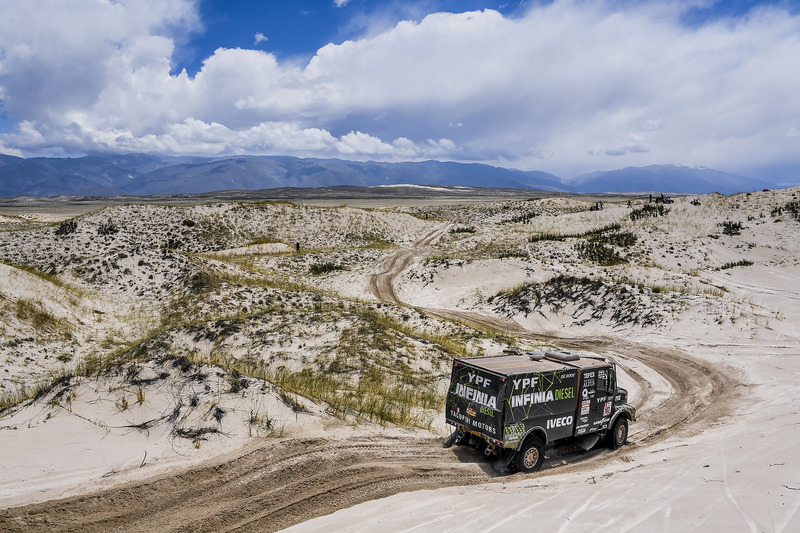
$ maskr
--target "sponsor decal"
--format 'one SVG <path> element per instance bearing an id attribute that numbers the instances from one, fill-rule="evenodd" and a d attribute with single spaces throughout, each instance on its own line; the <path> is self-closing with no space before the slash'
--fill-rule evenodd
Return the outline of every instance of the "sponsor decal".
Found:
<path id="1" fill-rule="evenodd" d="M 589 400 L 583 400 L 581 403 L 581 408 L 580 415 L 588 415 L 590 411 L 591 401 Z"/>
<path id="2" fill-rule="evenodd" d="M 494 409 L 481 405 L 479 408 L 480 413 L 487 416 L 494 417 L 495 413 Z"/>
<path id="3" fill-rule="evenodd" d="M 568 388 L 556 389 L 554 394 L 555 400 L 570 399 L 575 397 L 573 387 Z"/>
<path id="4" fill-rule="evenodd" d="M 588 424 L 588 416 L 582 416 L 579 420 L 580 423 L 584 424 Z"/>
<path id="5" fill-rule="evenodd" d="M 492 436 L 496 436 L 496 429 L 491 425 L 481 421 L 470 418 L 451 409 L 450 412 L 450 416 L 455 419 L 459 420 L 468 425 L 481 430 Z"/>
<path id="6" fill-rule="evenodd" d="M 533 376 L 529 377 L 517 379 L 513 379 L 514 387 L 515 391 L 520 388 L 526 389 L 530 387 L 535 386 L 538 382 L 540 376 Z"/>
<path id="7" fill-rule="evenodd" d="M 575 397 L 574 388 L 569 387 L 559 389 L 526 393 L 512 396 L 509 403 L 512 408 L 561 400 L 570 399 Z"/>
<path id="8" fill-rule="evenodd" d="M 575 433 L 577 435 L 585 434 L 587 430 L 587 428 L 583 427 L 582 428 L 578 428 Z"/>
<path id="9" fill-rule="evenodd" d="M 473 427 L 480 429 L 489 434 L 493 436 L 496 434 L 496 429 L 489 424 L 476 420 L 474 421 L 470 421 Z"/>
<path id="10" fill-rule="evenodd" d="M 566 416 L 547 420 L 546 423 L 546 429 L 554 429 L 554 428 L 570 426 L 573 422 L 573 416 Z"/>
<path id="11" fill-rule="evenodd" d="M 609 401 L 604 404 L 603 415 L 605 417 L 609 416 L 611 412 L 612 406 L 612 402 Z"/>
<path id="12" fill-rule="evenodd" d="M 474 408 L 470 407 L 467 410 L 467 415 L 470 416 L 476 416 L 476 412 Z"/>
<path id="13" fill-rule="evenodd" d="M 497 409 L 497 397 L 477 389 L 461 384 L 456 384 L 455 394 L 464 398 L 493 409 Z"/>
<path id="14" fill-rule="evenodd" d="M 516 439 L 520 438 L 525 435 L 525 427 L 524 423 L 520 422 L 510 426 L 505 426 L 505 436 L 507 440 Z"/>
<path id="15" fill-rule="evenodd" d="M 476 386 L 480 386 L 485 388 L 491 386 L 491 379 L 482 376 L 474 373 L 469 373 L 468 377 L 470 384 L 474 383 Z"/>
<path id="16" fill-rule="evenodd" d="M 549 402 L 554 400 L 554 391 L 550 390 L 548 391 L 543 391 L 511 396 L 510 403 L 512 408 L 541 403 Z"/>

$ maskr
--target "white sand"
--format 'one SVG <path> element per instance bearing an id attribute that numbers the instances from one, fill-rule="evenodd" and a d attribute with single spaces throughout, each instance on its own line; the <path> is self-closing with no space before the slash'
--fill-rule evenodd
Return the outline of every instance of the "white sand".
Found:
<path id="1" fill-rule="evenodd" d="M 632 424 L 630 444 L 613 454 L 613 460 L 529 476 L 508 476 L 504 483 L 406 493 L 358 505 L 296 526 L 289 531 L 432 531 L 497 530 L 596 531 L 800 531 L 800 402 L 797 383 L 800 366 L 800 223 L 785 216 L 774 222 L 769 207 L 790 201 L 797 190 L 754 194 L 746 198 L 703 197 L 701 210 L 680 199 L 669 218 L 639 223 L 647 237 L 636 248 L 651 255 L 646 265 L 600 268 L 569 259 L 575 251 L 556 242 L 532 261 L 487 259 L 433 267 L 419 257 L 398 280 L 396 291 L 401 300 L 411 305 L 496 313 L 489 297 L 525 283 L 544 281 L 559 273 L 629 279 L 688 290 L 659 328 L 617 327 L 605 319 L 576 327 L 570 316 L 549 311 L 511 317 L 533 332 L 550 331 L 569 336 L 618 335 L 630 341 L 673 347 L 729 369 L 740 384 L 727 416 L 710 426 L 679 431 L 654 446 L 638 445 L 636 423 Z M 123 427 L 164 415 L 176 397 L 175 389 L 145 389 L 146 401 L 138 405 L 135 390 L 122 388 L 112 379 L 80 382 L 70 403 L 34 404 L 0 420 L 0 506 L 10 506 L 80 493 L 235 453 L 252 443 L 251 412 L 268 414 L 287 436 L 345 434 L 350 429 L 333 427 L 320 406 L 311 406 L 312 414 L 297 416 L 269 390 L 230 394 L 221 391 L 197 391 L 201 404 L 192 416 L 200 420 L 210 412 L 201 408 L 212 400 L 227 409 L 224 438 L 213 436 L 196 448 L 191 440 L 176 439 L 165 423 L 144 432 Z M 50 289 L 42 291 L 28 275 L 3 267 L 2 295 L 38 301 L 55 316 L 82 316 L 86 325 L 107 333 L 124 327 L 123 319 L 91 325 L 85 301 L 67 303 Z M 599 213 L 580 212 L 536 220 L 541 231 L 582 231 L 620 219 L 628 212 L 621 204 Z M 459 237 L 432 246 L 432 257 L 449 249 L 480 246 L 481 239 L 517 246 L 532 227 L 486 225 L 493 233 Z M 359 267 L 327 278 L 328 288 L 364 298 L 370 273 L 383 255 L 374 254 Z M 630 402 L 642 411 L 674 393 L 667 382 L 643 368 L 641 374 L 652 378 L 650 398 L 630 384 Z M 402 224 L 403 245 L 433 225 L 390 214 L 386 224 Z M 710 238 L 728 217 L 745 222 L 742 236 Z M 353 232 L 364 218 L 379 219 L 380 213 L 357 214 L 330 231 Z M 147 299 L 107 303 L 107 309 L 144 305 Z M 328 241 L 305 227 L 306 241 L 322 247 Z M 754 262 L 752 266 L 718 270 L 721 265 L 745 259 Z M 16 358 L 8 368 L 22 372 L 26 365 Z M 281 253 L 286 244 L 257 252 Z M 447 430 L 443 423 L 434 430 L 443 435 Z M 709 292 L 724 287 L 722 298 Z M 744 206 L 732 212 L 733 201 Z M 118 406 L 127 397 L 128 409 Z"/>

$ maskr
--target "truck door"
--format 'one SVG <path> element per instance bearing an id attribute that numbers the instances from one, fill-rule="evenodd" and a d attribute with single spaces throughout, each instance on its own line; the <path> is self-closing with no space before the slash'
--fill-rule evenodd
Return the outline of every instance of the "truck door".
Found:
<path id="1" fill-rule="evenodd" d="M 450 386 L 447 397 L 446 420 L 453 425 L 464 427 L 468 430 L 496 440 L 500 440 L 504 437 L 501 432 L 505 385 L 505 377 L 490 372 L 484 369 L 472 366 L 456 359 L 453 366 Z"/>
<path id="2" fill-rule="evenodd" d="M 613 395 L 615 390 L 614 373 L 610 366 L 586 370 L 581 374 L 578 416 L 575 433 L 577 435 L 599 431 L 607 427 L 613 411 Z"/>

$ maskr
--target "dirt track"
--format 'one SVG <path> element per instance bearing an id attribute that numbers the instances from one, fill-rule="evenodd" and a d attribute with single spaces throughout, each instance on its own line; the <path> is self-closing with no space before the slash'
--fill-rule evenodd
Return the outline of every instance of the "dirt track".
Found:
<path id="1" fill-rule="evenodd" d="M 479 453 L 469 448 L 443 449 L 438 439 L 361 439 L 353 441 L 294 440 L 262 447 L 230 461 L 194 469 L 93 494 L 0 511 L 0 531 L 272 531 L 369 500 L 405 491 L 502 480 Z M 641 345 L 614 338 L 580 339 L 548 338 L 555 343 L 568 348 L 590 349 L 613 358 L 637 382 L 645 398 L 651 384 L 635 370 L 640 363 L 657 372 L 673 389 L 665 400 L 639 412 L 639 421 L 631 427 L 631 445 L 611 454 L 604 450 L 558 456 L 558 461 L 550 460 L 537 476 L 587 467 L 585 460 L 592 459 L 591 464 L 614 459 L 619 453 L 632 454 L 680 431 L 699 431 L 730 412 L 735 406 L 735 383 L 732 377 L 680 351 Z M 383 271 L 371 279 L 373 294 L 386 301 L 398 302 L 391 282 L 425 247 L 446 230 L 442 227 L 424 237 L 409 250 L 399 251 L 384 263 Z M 460 312 L 425 309 L 431 314 L 506 331 L 515 335 L 535 336 L 509 321 Z"/>
<path id="2" fill-rule="evenodd" d="M 410 248 L 397 251 L 386 259 L 382 265 L 380 272 L 372 276 L 370 280 L 370 292 L 380 300 L 389 303 L 400 303 L 394 291 L 394 279 L 410 265 L 412 261 L 424 251 L 426 247 L 444 234 L 452 225 L 446 224 L 436 228 L 414 242 Z"/>

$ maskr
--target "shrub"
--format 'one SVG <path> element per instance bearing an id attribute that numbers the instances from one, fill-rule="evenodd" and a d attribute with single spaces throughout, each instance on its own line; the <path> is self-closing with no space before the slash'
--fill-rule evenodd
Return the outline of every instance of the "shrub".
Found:
<path id="1" fill-rule="evenodd" d="M 528 210 L 504 220 L 503 223 L 530 223 L 532 218 L 538 216 L 537 212 L 532 210 Z"/>
<path id="2" fill-rule="evenodd" d="M 75 232 L 77 228 L 77 222 L 73 220 L 67 220 L 69 221 L 64 221 L 60 223 L 55 232 L 55 235 L 60 236 L 64 236 Z"/>
<path id="3" fill-rule="evenodd" d="M 604 243 L 624 247 L 630 246 L 636 243 L 637 238 L 634 233 L 627 231 L 619 231 L 621 227 L 619 224 L 614 224 L 595 230 L 588 231 L 582 235 L 592 242 Z"/>
<path id="4" fill-rule="evenodd" d="M 535 243 L 533 242 L 550 241 L 563 241 L 567 238 L 572 236 L 568 235 L 565 235 L 549 233 L 540 233 L 529 237 L 528 242 Z"/>
<path id="5" fill-rule="evenodd" d="M 723 229 L 722 234 L 732 236 L 740 235 L 743 226 L 741 222 L 737 222 L 725 221 L 720 224 Z"/>
<path id="6" fill-rule="evenodd" d="M 612 248 L 598 242 L 587 242 L 585 243 L 579 243 L 575 245 L 575 249 L 581 258 L 604 266 L 608 266 L 625 263 L 628 261 L 621 256 Z"/>
<path id="7" fill-rule="evenodd" d="M 800 220 L 800 202 L 795 200 L 788 203 L 782 209 L 792 214 L 793 218 L 796 220 Z"/>
<path id="8" fill-rule="evenodd" d="M 101 223 L 98 227 L 98 234 L 104 236 L 117 234 L 119 230 L 112 221 L 109 220 L 105 223 Z"/>
<path id="9" fill-rule="evenodd" d="M 743 266 L 748 266 L 753 265 L 753 262 L 748 260 L 739 260 L 741 261 L 734 262 L 730 262 L 723 265 L 719 268 L 720 270 L 734 268 L 734 267 Z"/>
<path id="10" fill-rule="evenodd" d="M 476 231 L 474 227 L 472 226 L 467 226 L 463 227 L 456 227 L 450 230 L 449 233 L 453 234 L 464 233 L 475 233 Z"/>
<path id="11" fill-rule="evenodd" d="M 630 219 L 634 221 L 645 218 L 651 217 L 666 216 L 670 212 L 670 208 L 665 208 L 662 203 L 657 205 L 646 205 L 639 209 L 634 209 L 630 214 Z"/>
<path id="12" fill-rule="evenodd" d="M 344 267 L 331 262 L 323 262 L 321 263 L 315 263 L 310 266 L 309 270 L 312 275 L 319 275 L 329 273 L 338 270 L 344 270 Z"/>

